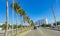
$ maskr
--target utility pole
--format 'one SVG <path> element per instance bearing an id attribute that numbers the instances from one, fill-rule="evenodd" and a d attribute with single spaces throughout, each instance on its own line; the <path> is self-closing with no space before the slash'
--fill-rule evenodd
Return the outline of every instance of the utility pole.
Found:
<path id="1" fill-rule="evenodd" d="M 57 22 L 56 17 L 53 6 L 52 7 L 52 11 L 54 18 L 56 26 L 57 28 Z"/>

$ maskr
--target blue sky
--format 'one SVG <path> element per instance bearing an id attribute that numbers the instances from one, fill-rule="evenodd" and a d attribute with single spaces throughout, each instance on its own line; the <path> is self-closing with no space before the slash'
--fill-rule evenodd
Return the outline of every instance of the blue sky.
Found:
<path id="1" fill-rule="evenodd" d="M 53 23 L 54 22 L 54 18 L 52 13 L 51 6 L 53 4 L 54 5 L 54 10 L 55 10 L 56 18 L 57 18 L 57 21 L 60 21 L 60 17 L 59 16 L 60 16 L 60 0 L 57 0 L 57 3 L 56 0 L 15 0 L 16 1 L 19 2 L 19 5 L 21 5 L 23 9 L 26 11 L 27 14 L 27 16 L 30 16 L 30 17 L 34 22 L 36 21 L 43 18 L 47 18 L 49 23 Z M 5 23 L 6 20 L 6 17 L 5 16 L 6 16 L 6 0 L 0 0 L 0 23 Z M 12 0 L 8 0 L 9 3 L 9 15 L 8 16 L 9 16 L 9 23 L 12 23 L 12 10 L 10 6 L 12 2 Z M 16 23 L 16 20 L 15 20 L 16 18 L 15 16 L 17 14 L 14 12 L 14 23 Z M 18 17 L 18 20 L 19 20 L 18 23 L 20 23 L 20 21 L 21 20 L 20 17 Z M 19 16 L 19 15 L 18 15 Z"/>

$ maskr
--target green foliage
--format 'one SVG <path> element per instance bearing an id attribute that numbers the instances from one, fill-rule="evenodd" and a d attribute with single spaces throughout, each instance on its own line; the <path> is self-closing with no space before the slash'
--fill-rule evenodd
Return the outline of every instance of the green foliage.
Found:
<path id="1" fill-rule="evenodd" d="M 23 10 L 22 15 L 25 16 L 26 14 L 26 13 L 23 9 L 22 12 Z"/>
<path id="2" fill-rule="evenodd" d="M 22 11 L 23 13 L 22 9 L 19 9 L 18 11 L 18 15 L 19 13 L 21 17 L 22 15 Z"/>
<path id="3" fill-rule="evenodd" d="M 26 20 L 30 25 L 30 19 L 28 15 L 26 18 Z"/>
<path id="4" fill-rule="evenodd" d="M 59 22 L 58 20 L 57 25 L 60 25 L 60 21 Z M 56 26 L 55 22 L 53 25 Z"/>
<path id="5" fill-rule="evenodd" d="M 51 27 L 51 24 L 43 24 L 40 26 L 45 27 Z"/>
<path id="6" fill-rule="evenodd" d="M 49 25 L 46 25 L 46 27 L 51 27 L 51 24 L 47 24 Z"/>
<path id="7" fill-rule="evenodd" d="M 31 19 L 31 26 L 34 26 L 35 25 L 33 21 Z"/>
<path id="8" fill-rule="evenodd" d="M 19 9 L 18 12 L 20 15 L 21 16 L 23 16 L 23 21 L 25 22 L 26 21 L 25 16 L 26 18 L 26 12 L 23 10 Z"/>
<path id="9" fill-rule="evenodd" d="M 4 25 L 0 25 L 1 28 L 6 28 L 6 24 L 2 24 Z M 8 24 L 8 29 L 10 27 L 11 29 L 11 25 Z"/>
<path id="10" fill-rule="evenodd" d="M 17 2 L 15 2 L 11 4 L 11 6 L 16 12 L 17 10 L 17 9 L 21 8 Z M 14 4 L 14 9 L 13 7 Z"/>
<path id="11" fill-rule="evenodd" d="M 20 24 L 18 27 L 19 28 L 21 28 L 23 25 Z"/>
<path id="12" fill-rule="evenodd" d="M 13 28 L 16 29 L 17 27 L 15 24 Z"/>

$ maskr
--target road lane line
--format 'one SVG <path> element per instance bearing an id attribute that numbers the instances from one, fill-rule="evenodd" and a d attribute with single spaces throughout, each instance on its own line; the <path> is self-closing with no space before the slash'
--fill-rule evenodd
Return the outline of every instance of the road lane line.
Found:
<path id="1" fill-rule="evenodd" d="M 46 35 L 42 30 L 38 29 L 40 31 L 41 35 L 42 36 L 46 36 Z"/>

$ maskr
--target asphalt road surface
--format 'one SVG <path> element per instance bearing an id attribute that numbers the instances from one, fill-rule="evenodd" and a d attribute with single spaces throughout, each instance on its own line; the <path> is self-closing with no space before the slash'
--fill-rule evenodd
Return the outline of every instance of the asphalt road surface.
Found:
<path id="1" fill-rule="evenodd" d="M 60 31 L 50 30 L 51 29 L 41 28 L 42 27 L 39 28 L 34 30 L 34 29 L 29 32 L 23 35 L 26 36 L 60 36 Z M 0 36 L 4 36 L 4 33 L 1 33 L 1 30 L 0 32 Z M 8 35 L 11 34 L 11 30 L 10 32 L 9 30 Z M 15 33 L 15 32 L 16 31 L 12 32 Z"/>
<path id="2" fill-rule="evenodd" d="M 60 36 L 60 31 L 58 31 L 47 29 L 43 28 L 39 28 L 36 30 L 32 30 L 23 36 Z"/>

